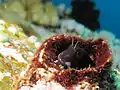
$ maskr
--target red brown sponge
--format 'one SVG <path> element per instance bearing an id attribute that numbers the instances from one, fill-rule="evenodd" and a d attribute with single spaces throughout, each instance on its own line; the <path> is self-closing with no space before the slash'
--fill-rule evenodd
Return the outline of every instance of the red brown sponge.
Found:
<path id="1" fill-rule="evenodd" d="M 36 78 L 37 79 L 38 79 L 42 78 L 42 76 L 36 75 L 36 70 L 39 68 L 43 68 L 48 72 L 52 72 L 52 77 L 48 80 L 51 81 L 55 80 L 54 81 L 60 84 L 64 87 L 66 88 L 70 87 L 74 85 L 78 85 L 81 81 L 85 81 L 91 83 L 97 82 L 99 79 L 99 74 L 103 71 L 107 71 L 110 66 L 112 61 L 111 58 L 111 53 L 108 45 L 105 40 L 101 39 L 95 40 L 84 40 L 79 37 L 75 36 L 60 35 L 56 35 L 51 37 L 42 44 L 39 49 L 35 55 L 34 59 L 33 59 L 32 63 L 29 68 L 26 75 L 27 78 L 31 78 L 31 77 L 33 78 L 28 80 L 32 80 L 34 80 L 30 82 L 37 82 Z M 33 79 L 34 75 L 35 74 L 35 78 Z M 37 78 L 36 77 L 37 76 Z"/>

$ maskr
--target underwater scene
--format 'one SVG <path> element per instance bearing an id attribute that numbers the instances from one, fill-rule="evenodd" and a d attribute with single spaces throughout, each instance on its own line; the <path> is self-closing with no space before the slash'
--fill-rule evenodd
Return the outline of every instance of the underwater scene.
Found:
<path id="1" fill-rule="evenodd" d="M 120 27 L 120 14 L 119 10 L 120 6 L 120 1 L 116 0 L 109 0 L 111 1 L 103 0 L 43 0 L 0 0 L 0 90 L 120 90 L 120 35 L 119 31 Z"/>

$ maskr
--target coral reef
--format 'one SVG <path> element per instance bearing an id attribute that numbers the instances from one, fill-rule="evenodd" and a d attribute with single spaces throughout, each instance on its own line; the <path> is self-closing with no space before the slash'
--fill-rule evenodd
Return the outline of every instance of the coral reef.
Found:
<path id="1" fill-rule="evenodd" d="M 87 40 L 91 39 L 95 39 L 104 38 L 107 43 L 109 44 L 111 52 L 112 58 L 112 64 L 110 69 L 113 71 L 107 71 L 109 72 L 104 75 L 104 76 L 106 77 L 102 77 L 103 75 L 101 75 L 99 76 L 103 79 L 100 79 L 99 84 L 95 85 L 98 86 L 103 87 L 107 89 L 108 89 L 109 86 L 109 89 L 115 90 L 119 90 L 120 87 L 119 86 L 120 77 L 119 70 L 120 72 L 119 56 L 120 49 L 119 44 L 120 46 L 120 40 L 115 37 L 115 35 L 110 32 L 106 31 L 107 30 L 102 30 L 99 32 L 93 32 L 87 28 L 83 25 L 79 24 L 73 20 L 71 19 L 65 19 L 67 20 L 62 20 L 59 28 L 48 28 L 47 29 L 55 31 L 53 32 L 48 32 L 48 30 L 46 30 L 46 28 L 34 27 L 37 29 L 35 30 L 45 31 L 43 32 L 38 33 L 41 35 L 41 39 L 39 39 L 43 41 L 49 38 L 51 36 L 56 35 L 54 34 L 61 32 L 62 30 L 62 33 L 66 33 L 66 35 L 71 35 L 71 34 L 79 36 L 83 39 Z M 5 42 L 4 41 L 9 39 L 7 38 L 11 38 L 15 36 L 13 35 L 16 35 L 13 28 L 13 30 L 10 29 L 10 33 L 8 33 L 9 34 L 11 35 L 8 37 L 6 36 L 7 34 L 5 34 L 3 37 L 3 33 L 2 33 L 0 39 L 1 37 L 1 42 Z M 5 78 L 2 79 L 5 80 L 7 82 L 6 80 L 8 80 L 10 84 L 12 81 L 11 77 L 10 79 L 9 76 L 11 74 L 5 73 L 4 72 Z M 35 43 L 36 41 L 35 37 L 33 36 L 27 39 L 32 43 Z M 1 21 L 1 30 L 3 30 L 2 32 L 6 29 L 5 28 L 4 25 L 8 25 L 3 23 L 6 23 L 3 21 Z M 37 48 L 40 46 L 36 43 L 36 44 L 33 45 L 38 45 Z M 1 82 L 1 86 L 5 86 L 2 84 Z M 23 36 L 19 37 L 19 38 L 23 39 L 21 37 Z M 7 32 L 4 32 L 6 33 L 7 33 Z M 24 37 L 24 34 L 23 35 Z M 12 34 L 12 37 L 11 36 Z"/>
<path id="2" fill-rule="evenodd" d="M 68 36 L 71 35 L 80 36 L 81 39 L 87 40 L 92 39 L 93 41 L 97 39 L 101 38 L 105 39 L 103 41 L 107 42 L 110 48 L 111 54 L 112 63 L 110 68 L 106 71 L 102 70 L 99 74 L 100 75 L 94 74 L 99 77 L 98 82 L 96 83 L 87 82 L 87 78 L 86 81 L 80 81 L 81 85 L 79 87 L 85 86 L 84 88 L 90 89 L 91 88 L 95 86 L 100 89 L 100 90 L 104 88 L 106 90 L 120 90 L 120 65 L 119 61 L 120 45 L 120 39 L 116 38 L 116 36 L 112 33 L 106 30 L 102 30 L 98 32 L 93 31 L 100 27 L 98 20 L 100 12 L 98 12 L 100 11 L 95 9 L 95 5 L 92 1 L 86 0 L 73 0 L 71 4 L 72 4 L 72 10 L 64 8 L 63 4 L 58 7 L 53 6 L 51 2 L 43 3 L 38 0 L 28 0 L 24 1 L 26 0 L 15 0 L 12 2 L 10 2 L 14 0 L 10 0 L 11 1 L 7 2 L 0 7 L 0 16 L 7 21 L 18 24 L 23 25 L 27 27 L 32 27 L 32 31 L 31 28 L 26 28 L 28 29 L 30 33 L 29 35 L 34 35 L 33 30 L 40 36 L 39 39 L 42 42 L 52 36 L 57 34 L 59 36 L 58 34 L 63 34 Z M 24 62 L 17 62 L 23 60 L 28 63 L 31 63 L 31 61 L 35 52 L 39 47 L 40 44 L 37 37 L 33 36 L 28 37 L 23 31 L 21 28 L 14 24 L 9 24 L 5 22 L 0 20 L 0 73 L 0 90 L 10 90 L 11 88 L 10 86 L 12 83 L 13 87 L 16 85 L 16 82 L 13 82 L 13 79 L 17 81 L 19 74 L 21 75 L 27 66 Z M 96 63 L 92 61 L 93 59 L 89 57 L 89 56 L 84 48 L 79 48 L 77 47 L 73 49 L 70 45 L 70 47 L 64 45 L 66 49 L 60 52 L 55 51 L 53 48 L 50 51 L 47 49 L 50 52 L 55 52 L 59 53 L 59 59 L 58 57 L 59 63 L 60 65 L 63 70 L 66 70 L 66 72 L 60 72 L 55 74 L 59 76 L 59 77 L 60 78 L 56 77 L 56 83 L 51 81 L 51 85 L 55 86 L 57 82 L 58 87 L 55 88 L 62 90 L 63 88 L 59 88 L 60 85 L 66 86 L 72 84 L 76 84 L 76 82 L 74 82 L 70 81 L 72 79 L 74 81 L 70 75 L 71 79 L 66 79 L 67 80 L 71 82 L 69 83 L 71 84 L 64 82 L 64 81 L 62 76 L 63 74 L 66 78 L 69 73 L 73 72 L 75 74 L 78 74 L 78 70 L 77 73 L 76 73 L 76 69 L 79 70 L 80 68 L 84 69 L 84 66 L 89 66 L 88 63 L 82 63 L 84 64 L 83 66 L 79 67 L 79 65 L 75 63 L 71 65 L 65 60 L 71 58 L 72 61 L 75 57 L 72 57 L 72 54 L 76 53 L 73 51 L 79 49 L 81 52 L 80 56 L 76 57 L 77 58 L 83 59 L 87 59 L 87 61 L 91 63 L 91 68 L 96 67 Z M 48 70 L 41 70 L 39 66 L 41 65 L 39 62 L 41 59 L 38 61 L 38 57 L 34 58 L 34 65 L 31 65 L 35 67 L 31 69 L 30 68 L 31 72 L 35 70 L 36 71 L 32 73 L 27 72 L 30 80 L 30 86 L 34 83 L 38 83 L 42 86 L 40 83 L 44 83 L 38 80 L 38 74 L 35 74 L 39 72 L 39 74 L 43 73 L 44 79 L 45 80 L 49 81 L 51 78 L 55 69 L 51 68 L 49 68 L 50 73 L 46 71 Z M 5 55 L 4 51 L 10 49 L 12 54 L 12 52 L 16 53 L 16 52 L 12 51 L 13 49 L 17 50 L 17 55 L 19 54 L 22 55 L 22 59 L 20 60 L 15 55 L 7 54 L 9 56 L 3 56 Z M 41 68 L 45 68 L 46 65 L 51 67 L 51 63 L 46 62 L 46 64 Z M 71 57 L 63 57 L 68 51 Z M 57 53 L 53 53 L 53 55 L 47 55 L 50 56 L 54 56 L 52 57 L 48 57 L 53 59 L 56 54 Z M 42 48 L 44 48 L 49 45 L 42 45 L 41 49 Z M 100 67 L 104 69 L 109 66 L 106 65 L 102 65 L 106 67 Z M 18 77 L 11 78 L 11 76 L 16 76 L 17 73 Z M 58 86 L 58 84 L 62 79 L 63 81 Z M 38 89 L 39 89 L 39 85 L 37 86 L 38 85 L 34 86 Z M 28 83 L 24 82 L 24 85 L 28 85 L 29 87 Z M 55 67 L 59 70 L 59 65 Z M 41 50 L 41 56 L 44 51 Z M 39 55 L 38 51 L 35 56 Z M 74 47 L 76 42 L 74 42 L 73 45 Z M 73 68 L 71 69 L 67 71 L 68 68 Z M 70 38 L 70 43 L 72 43 L 72 41 Z M 45 90 L 45 88 L 43 85 L 43 90 Z M 56 37 L 51 41 L 53 42 Z M 66 61 L 66 64 L 62 63 Z M 83 69 L 84 73 L 86 73 L 85 69 L 84 71 Z M 93 71 L 91 69 L 90 73 Z M 53 46 L 51 45 L 50 49 Z M 5 48 L 4 50 L 1 48 Z M 86 56 L 86 58 L 84 57 L 82 56 Z M 48 59 L 51 60 L 52 62 L 52 59 Z M 75 80 L 77 81 L 76 77 Z M 17 42 L 20 41 L 20 43 Z M 43 57 L 46 58 L 46 56 Z M 6 87 L 3 86 L 6 85 Z M 16 7 L 18 8 L 13 8 Z M 35 26 L 38 25 L 40 26 Z M 75 66 L 78 65 L 77 67 Z"/>

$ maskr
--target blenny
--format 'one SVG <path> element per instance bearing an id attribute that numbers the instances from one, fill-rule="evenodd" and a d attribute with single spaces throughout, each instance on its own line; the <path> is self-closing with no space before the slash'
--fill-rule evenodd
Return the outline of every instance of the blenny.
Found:
<path id="1" fill-rule="evenodd" d="M 38 77 L 36 81 L 36 76 L 36 70 L 39 68 L 41 68 L 47 71 L 48 72 L 52 73 L 51 76 L 47 82 L 54 81 L 58 83 L 63 87 L 68 88 L 77 85 L 79 85 L 81 81 L 85 81 L 90 83 L 92 84 L 98 82 L 100 78 L 99 75 L 104 72 L 105 73 L 110 68 L 112 61 L 111 52 L 107 43 L 104 39 L 92 40 L 84 40 L 77 36 L 61 35 L 55 35 L 46 40 L 40 47 L 38 51 L 36 53 L 31 65 L 30 66 L 28 70 L 26 76 L 28 80 L 29 77 L 29 81 L 35 84 L 38 80 Z M 42 73 L 39 73 L 41 76 L 42 79 Z"/>

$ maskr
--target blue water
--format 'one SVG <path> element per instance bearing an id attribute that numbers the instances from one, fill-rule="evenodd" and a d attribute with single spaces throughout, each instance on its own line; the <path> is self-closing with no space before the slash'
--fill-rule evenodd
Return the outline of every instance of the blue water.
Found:
<path id="1" fill-rule="evenodd" d="M 115 35 L 116 33 L 116 36 L 120 38 L 120 0 L 91 0 L 94 1 L 96 4 L 96 8 L 100 9 L 101 13 L 100 18 L 101 29 L 106 29 L 114 33 Z M 70 7 L 70 1 L 72 0 L 51 0 L 57 5 L 60 3 L 65 3 L 67 7 Z"/>

